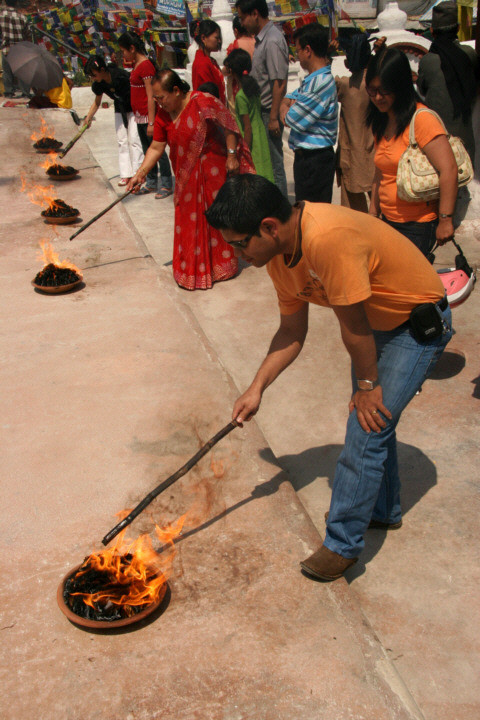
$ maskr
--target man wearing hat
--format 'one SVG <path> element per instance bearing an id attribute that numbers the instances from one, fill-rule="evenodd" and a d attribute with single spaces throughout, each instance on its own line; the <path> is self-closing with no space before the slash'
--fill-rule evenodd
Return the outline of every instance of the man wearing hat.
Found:
<path id="1" fill-rule="evenodd" d="M 449 133 L 461 138 L 473 162 L 475 150 L 475 142 L 472 124 L 472 111 L 477 91 L 478 58 L 473 48 L 460 44 L 457 38 L 458 26 L 457 6 L 455 0 L 449 0 L 432 7 L 432 32 L 434 39 L 428 53 L 420 59 L 417 86 L 427 106 L 436 112 L 442 119 Z M 468 205 L 469 196 L 467 188 L 460 188 L 454 220 L 454 227 L 458 226 L 463 219 Z"/>

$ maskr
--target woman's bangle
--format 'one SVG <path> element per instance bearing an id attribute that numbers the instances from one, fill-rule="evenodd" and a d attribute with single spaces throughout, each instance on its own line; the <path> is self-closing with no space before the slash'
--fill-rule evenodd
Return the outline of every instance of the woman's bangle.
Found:
<path id="1" fill-rule="evenodd" d="M 230 155 L 236 155 L 237 151 L 236 147 L 235 149 L 231 148 L 227 148 L 227 153 Z"/>

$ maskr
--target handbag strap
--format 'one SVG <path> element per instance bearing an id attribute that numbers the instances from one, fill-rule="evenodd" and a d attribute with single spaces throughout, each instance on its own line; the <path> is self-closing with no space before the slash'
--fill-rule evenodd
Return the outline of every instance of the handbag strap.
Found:
<path id="1" fill-rule="evenodd" d="M 419 146 L 415 139 L 415 119 L 418 113 L 425 111 L 428 112 L 436 118 L 442 126 L 448 138 L 449 134 L 442 119 L 440 117 L 436 112 L 430 109 L 425 107 L 426 108 L 420 108 L 416 110 L 411 120 L 409 128 L 409 145 L 415 147 Z"/>

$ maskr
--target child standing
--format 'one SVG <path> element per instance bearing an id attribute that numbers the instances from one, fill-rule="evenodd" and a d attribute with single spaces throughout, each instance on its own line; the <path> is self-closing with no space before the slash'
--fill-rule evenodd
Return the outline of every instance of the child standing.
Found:
<path id="1" fill-rule="evenodd" d="M 235 98 L 235 110 L 237 122 L 241 132 L 250 150 L 257 174 L 261 175 L 274 183 L 273 172 L 266 130 L 262 120 L 260 100 L 260 88 L 255 79 L 249 75 L 252 65 L 250 54 L 242 49 L 235 49 L 223 60 L 228 72 L 233 78 L 239 88 Z"/>

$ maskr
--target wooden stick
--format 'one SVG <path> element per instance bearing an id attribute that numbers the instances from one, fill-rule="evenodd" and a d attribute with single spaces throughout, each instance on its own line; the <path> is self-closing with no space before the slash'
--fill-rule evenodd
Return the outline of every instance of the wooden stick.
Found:
<path id="1" fill-rule="evenodd" d="M 87 222 L 80 227 L 69 239 L 72 240 L 97 220 L 105 214 L 117 204 L 133 192 L 133 189 L 128 191 L 114 201 L 99 213 Z"/>
<path id="2" fill-rule="evenodd" d="M 64 158 L 65 156 L 74 145 L 80 138 L 85 131 L 87 130 L 88 126 L 89 125 L 84 125 L 80 130 L 59 154 L 59 158 Z"/>
<path id="3" fill-rule="evenodd" d="M 137 517 L 157 496 L 185 474 L 220 440 L 238 426 L 238 422 L 234 419 L 212 438 L 182 467 L 166 480 L 161 483 L 142 500 L 128 515 L 111 530 L 106 534 L 102 541 L 105 546 Z"/>

